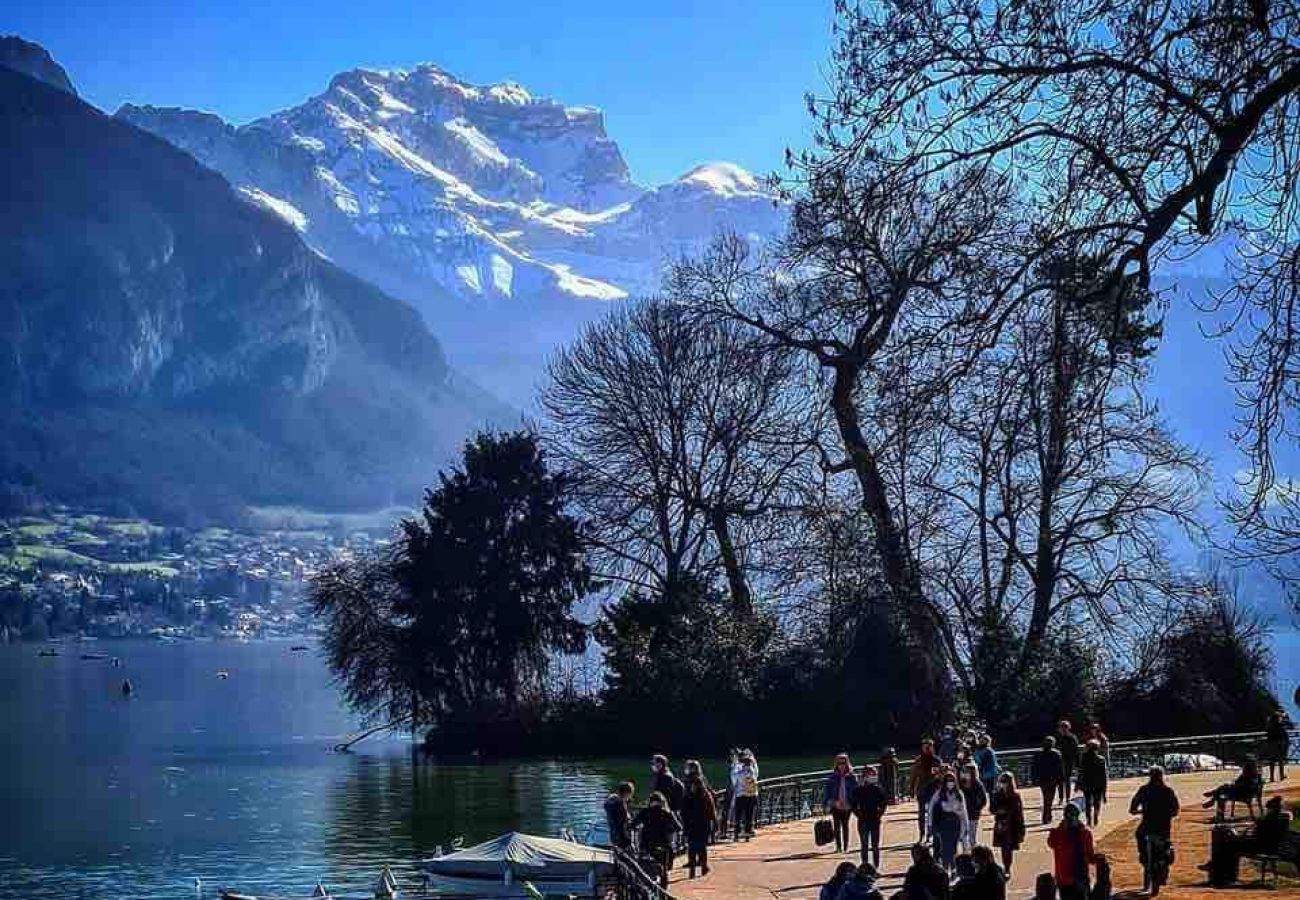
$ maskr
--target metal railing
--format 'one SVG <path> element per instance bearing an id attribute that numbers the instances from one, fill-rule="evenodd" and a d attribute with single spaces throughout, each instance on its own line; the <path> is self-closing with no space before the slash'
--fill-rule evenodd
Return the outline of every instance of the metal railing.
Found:
<path id="1" fill-rule="evenodd" d="M 1237 733 L 1174 737 L 1110 742 L 1108 753 L 1108 766 L 1111 779 L 1142 775 L 1154 764 L 1164 765 L 1171 774 L 1204 767 L 1196 764 L 1196 757 L 1213 757 L 1218 767 L 1239 764 L 1250 756 L 1263 762 L 1266 756 L 1266 737 L 1264 732 Z M 825 782 L 830 773 L 828 769 L 761 779 L 754 825 L 762 826 L 812 817 L 820 812 Z M 999 768 L 1014 773 L 1019 784 L 1030 785 L 1032 756 L 1040 748 L 997 750 Z M 909 794 L 910 769 L 914 759 L 898 759 L 894 796 L 901 798 Z M 720 812 L 725 815 L 730 799 L 729 791 L 715 791 Z M 1294 760 L 1300 729 L 1292 729 L 1289 757 Z"/>
<path id="2" fill-rule="evenodd" d="M 657 880 L 648 873 L 631 854 L 617 848 L 611 848 L 613 860 L 614 874 L 612 881 L 602 886 L 601 895 L 606 900 L 675 900 L 672 894 L 662 887 Z"/>

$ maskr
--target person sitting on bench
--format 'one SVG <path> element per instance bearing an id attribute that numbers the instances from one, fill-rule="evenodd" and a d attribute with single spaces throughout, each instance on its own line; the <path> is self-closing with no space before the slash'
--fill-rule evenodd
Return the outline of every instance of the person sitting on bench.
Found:
<path id="1" fill-rule="evenodd" d="M 1236 832 L 1225 826 L 1217 827 L 1212 836 L 1210 860 L 1198 868 L 1208 873 L 1210 883 L 1219 886 L 1230 884 L 1237 880 L 1240 860 L 1244 856 L 1275 853 L 1280 849 L 1290 827 L 1292 815 L 1284 810 L 1281 796 L 1273 796 L 1265 805 L 1264 815 L 1255 821 L 1253 828 L 1245 832 Z"/>
<path id="2" fill-rule="evenodd" d="M 1204 808 L 1216 807 L 1216 821 L 1223 821 L 1225 817 L 1225 809 L 1228 803 L 1244 802 L 1250 815 L 1255 817 L 1255 805 L 1261 803 L 1263 784 L 1262 775 L 1256 761 L 1252 758 L 1247 758 L 1244 762 L 1240 773 L 1234 781 L 1218 786 L 1203 795 L 1208 799 L 1203 803 Z"/>

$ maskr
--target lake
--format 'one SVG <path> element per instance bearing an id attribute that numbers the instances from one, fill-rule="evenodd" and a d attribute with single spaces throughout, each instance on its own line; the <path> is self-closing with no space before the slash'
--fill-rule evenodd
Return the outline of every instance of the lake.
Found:
<path id="1" fill-rule="evenodd" d="M 40 658 L 35 644 L 0 647 L 0 860 L 0 898 L 195 898 L 194 878 L 202 878 L 204 897 L 214 896 L 216 886 L 306 895 L 319 878 L 334 891 L 368 895 L 381 866 L 391 862 L 401 881 L 416 878 L 412 864 L 459 835 L 471 843 L 514 829 L 549 835 L 602 818 L 601 805 L 611 786 L 626 776 L 644 782 L 649 758 L 449 765 L 414 762 L 406 739 L 366 740 L 353 753 L 332 753 L 329 747 L 358 729 L 315 651 L 291 652 L 288 643 L 130 642 L 63 644 L 58 658 Z M 819 768 L 825 760 L 761 760 L 765 776 L 800 764 Z M 88 649 L 122 658 L 122 667 L 78 658 Z M 121 679 L 130 678 L 137 691 L 128 700 L 120 693 Z M 716 781 L 723 768 L 705 766 Z"/>
<path id="2" fill-rule="evenodd" d="M 416 878 L 412 864 L 458 835 L 470 843 L 513 829 L 554 836 L 562 827 L 600 819 L 600 805 L 612 784 L 627 776 L 644 783 L 648 759 L 505 762 L 482 765 L 437 765 L 413 760 L 405 739 L 369 740 L 349 754 L 330 752 L 330 746 L 359 727 L 340 702 L 324 664 L 314 651 L 294 653 L 286 643 L 102 642 L 64 646 L 58 658 L 40 658 L 33 644 L 0 648 L 0 899 L 41 897 L 62 900 L 117 897 L 195 900 L 194 878 L 202 878 L 203 896 L 213 897 L 216 885 L 306 895 L 318 878 L 335 891 L 367 896 L 381 865 L 391 863 L 403 881 Z M 1279 685 L 1288 699 L 1300 675 L 1300 632 L 1286 631 L 1276 637 Z M 768 759 L 760 756 L 764 776 L 825 766 L 823 759 Z M 87 649 L 119 656 L 123 667 L 78 658 Z M 118 690 L 127 676 L 138 690 L 127 700 Z M 721 764 L 705 765 L 714 782 L 721 781 Z"/>

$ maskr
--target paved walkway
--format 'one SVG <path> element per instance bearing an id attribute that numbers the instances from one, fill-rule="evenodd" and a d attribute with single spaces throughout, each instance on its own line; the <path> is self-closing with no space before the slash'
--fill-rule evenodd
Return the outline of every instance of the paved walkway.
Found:
<path id="1" fill-rule="evenodd" d="M 760 828 L 752 842 L 722 843 L 710 847 L 710 876 L 687 879 L 683 857 L 672 873 L 671 893 L 681 900 L 816 900 L 819 889 L 842 860 L 858 861 L 856 824 L 850 824 L 855 849 L 843 855 L 825 851 L 813 844 L 811 819 Z M 916 805 L 908 800 L 889 809 L 882 833 L 882 878 L 878 886 L 886 897 L 899 888 L 910 861 L 910 849 L 917 836 Z M 1051 869 L 1051 853 L 1046 844 L 1047 826 L 1036 825 L 1041 816 L 1040 792 L 1034 786 L 1022 789 L 1029 828 L 1024 845 L 1016 855 L 1008 896 L 1014 898 L 1031 896 L 1035 876 Z M 1145 778 L 1112 781 L 1100 824 L 1093 830 L 1097 841 L 1112 830 L 1134 821 L 1127 814 L 1129 800 Z M 1186 807 L 1201 802 L 1202 792 L 1235 777 L 1235 769 L 1170 776 L 1169 781 Z M 991 843 L 992 818 L 986 814 L 981 820 L 978 836 L 979 843 Z M 1116 890 L 1141 886 L 1116 885 Z"/>

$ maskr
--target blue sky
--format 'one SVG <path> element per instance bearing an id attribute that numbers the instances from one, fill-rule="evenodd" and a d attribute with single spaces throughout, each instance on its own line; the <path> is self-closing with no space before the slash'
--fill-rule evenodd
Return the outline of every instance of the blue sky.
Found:
<path id="1" fill-rule="evenodd" d="M 41 43 L 63 64 L 84 98 L 110 112 L 126 101 L 206 109 L 239 124 L 296 103 L 324 88 L 333 73 L 360 66 L 401 68 L 429 60 L 472 82 L 517 80 L 535 94 L 605 109 L 608 132 L 618 141 L 637 180 L 650 185 L 670 180 L 702 161 L 726 159 L 762 173 L 780 167 L 785 145 L 800 141 L 808 126 L 802 95 L 821 86 L 830 43 L 831 0 L 749 2 L 666 0 L 633 3 L 583 0 L 482 0 L 414 4 L 383 0 L 274 3 L 266 0 L 10 0 L 0 12 L 0 30 Z"/>

